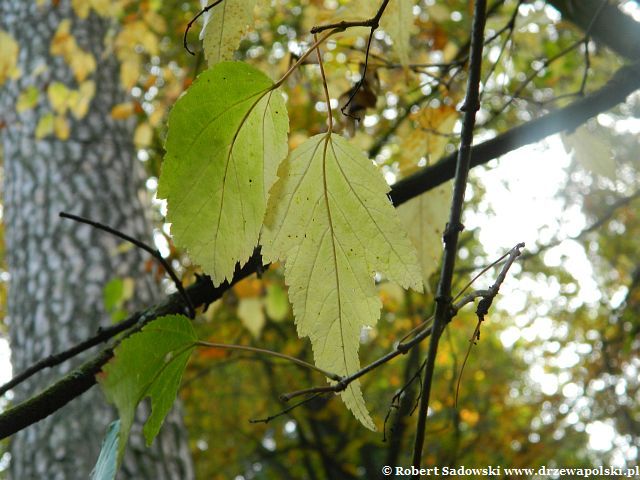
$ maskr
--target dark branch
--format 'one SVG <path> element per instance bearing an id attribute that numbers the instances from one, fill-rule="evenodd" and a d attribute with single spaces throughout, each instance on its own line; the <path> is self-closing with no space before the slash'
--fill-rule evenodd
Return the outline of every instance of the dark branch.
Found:
<path id="1" fill-rule="evenodd" d="M 471 168 L 480 165 L 523 146 L 537 142 L 553 134 L 574 130 L 591 118 L 616 106 L 625 101 L 628 96 L 640 87 L 640 63 L 622 66 L 603 87 L 565 107 L 547 114 L 537 119 L 514 128 L 492 139 L 472 147 L 471 152 Z M 390 195 L 395 207 L 452 179 L 454 175 L 457 151 L 433 165 L 425 168 L 393 185 Z"/>
<path id="2" fill-rule="evenodd" d="M 107 341 L 122 332 L 131 328 L 139 321 L 140 315 L 135 314 L 126 320 L 106 328 L 99 328 L 97 334 L 93 337 L 74 346 L 63 352 L 51 355 L 39 361 L 11 379 L 11 380 L 0 387 L 0 396 L 37 373 L 47 368 L 50 368 L 60 364 L 99 344 Z"/>
<path id="3" fill-rule="evenodd" d="M 589 30 L 592 38 L 596 41 L 604 44 L 616 53 L 629 60 L 640 60 L 640 23 L 623 13 L 611 2 L 603 2 L 603 0 L 548 0 L 548 2 L 562 14 L 563 19 L 570 21 L 585 31 Z M 597 18 L 593 21 L 593 12 L 602 9 Z"/>
<path id="4" fill-rule="evenodd" d="M 375 31 L 379 26 L 379 22 L 390 0 L 383 0 L 383 1 L 376 14 L 370 19 L 359 21 L 343 21 L 335 23 L 318 26 L 314 26 L 311 30 L 311 34 L 316 34 L 326 30 L 333 30 L 340 31 L 355 27 L 368 27 Z"/>
<path id="5" fill-rule="evenodd" d="M 481 108 L 479 103 L 482 57 L 486 16 L 486 0 L 475 0 L 472 29 L 472 35 L 466 98 L 462 109 L 464 113 L 461 135 L 461 146 L 457 156 L 453 195 L 448 223 L 443 236 L 444 244 L 444 253 L 436 297 L 436 309 L 422 386 L 412 464 L 419 471 L 421 465 L 424 440 L 426 433 L 425 428 L 439 340 L 442 332 L 453 316 L 451 292 L 459 235 L 463 228 L 461 222 L 466 186 L 471 163 L 471 148 L 477 111 Z M 419 474 L 412 477 L 418 479 Z"/>

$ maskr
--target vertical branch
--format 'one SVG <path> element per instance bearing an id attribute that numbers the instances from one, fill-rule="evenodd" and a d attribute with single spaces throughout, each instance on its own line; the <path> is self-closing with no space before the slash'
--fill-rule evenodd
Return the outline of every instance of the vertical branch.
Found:
<path id="1" fill-rule="evenodd" d="M 449 220 L 443 236 L 444 244 L 444 255 L 437 293 L 435 318 L 427 357 L 418 417 L 418 422 L 413 455 L 413 464 L 418 470 L 420 467 L 425 435 L 425 427 L 438 343 L 443 329 L 453 316 L 451 288 L 459 234 L 464 227 L 461 223 L 462 210 L 471 157 L 471 147 L 476 113 L 479 109 L 479 90 L 483 44 L 484 29 L 486 18 L 486 0 L 475 0 L 470 59 L 470 67 L 467 84 L 467 94 L 462 109 L 464 113 L 460 147 L 457 159 L 453 195 Z"/>

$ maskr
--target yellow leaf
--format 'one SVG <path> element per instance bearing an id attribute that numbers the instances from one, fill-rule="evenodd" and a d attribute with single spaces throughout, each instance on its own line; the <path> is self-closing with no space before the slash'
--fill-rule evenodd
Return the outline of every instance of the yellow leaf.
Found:
<path id="1" fill-rule="evenodd" d="M 50 46 L 50 53 L 53 55 L 57 55 L 66 57 L 71 49 L 72 51 L 75 44 L 75 40 L 70 33 L 71 22 L 70 19 L 65 19 L 60 22 L 52 39 Z"/>
<path id="2" fill-rule="evenodd" d="M 389 3 L 381 19 L 381 26 L 391 38 L 393 42 L 393 47 L 400 60 L 400 63 L 405 66 L 409 64 L 411 50 L 410 39 L 411 35 L 416 32 L 416 27 L 414 23 L 414 18 L 412 10 L 415 2 L 412 0 L 394 0 Z"/>
<path id="3" fill-rule="evenodd" d="M 263 284 L 261 280 L 256 278 L 248 278 L 241 281 L 234 285 L 233 290 L 237 297 L 241 299 L 245 298 L 256 297 L 263 295 Z"/>
<path id="4" fill-rule="evenodd" d="M 136 147 L 141 148 L 148 147 L 151 143 L 153 139 L 153 130 L 151 126 L 147 121 L 138 125 L 134 133 L 134 143 Z"/>
<path id="5" fill-rule="evenodd" d="M 406 135 L 401 143 L 399 165 L 402 176 L 406 176 L 418 168 L 417 163 L 421 157 L 426 157 L 429 163 L 433 163 L 443 156 L 445 147 L 450 141 L 448 136 L 452 131 L 458 116 L 457 112 L 453 106 L 442 106 L 437 108 L 426 107 L 411 115 L 411 119 L 417 122 L 420 128 L 412 130 L 410 134 Z"/>
<path id="6" fill-rule="evenodd" d="M 259 338 L 259 337 L 266 322 L 263 306 L 263 302 L 262 298 L 257 298 L 245 298 L 241 299 L 238 305 L 237 313 L 244 326 L 246 327 L 255 338 Z"/>
<path id="7" fill-rule="evenodd" d="M 55 55 L 62 56 L 65 61 L 71 68 L 77 81 L 80 82 L 84 81 L 96 68 L 96 63 L 95 59 L 91 53 L 85 51 L 78 46 L 74 36 L 70 33 L 71 23 L 70 19 L 64 19 L 59 24 L 50 46 L 50 54 Z"/>
<path id="8" fill-rule="evenodd" d="M 39 120 L 35 130 L 35 139 L 41 139 L 53 133 L 54 131 L 54 117 L 53 113 L 49 112 L 41 117 Z"/>
<path id="9" fill-rule="evenodd" d="M 16 112 L 20 113 L 33 108 L 37 105 L 39 97 L 39 90 L 35 86 L 31 86 L 22 91 L 17 100 L 16 107 Z"/>
<path id="10" fill-rule="evenodd" d="M 0 86 L 4 84 L 7 79 L 15 77 L 18 73 L 17 64 L 17 60 L 19 49 L 19 47 L 17 43 L 9 33 L 0 29 Z"/>
<path id="11" fill-rule="evenodd" d="M 91 7 L 95 10 L 98 15 L 105 17 L 114 16 L 118 14 L 117 3 L 112 0 L 90 0 Z"/>
<path id="12" fill-rule="evenodd" d="M 66 117 L 62 115 L 56 115 L 54 121 L 54 132 L 57 137 L 61 140 L 67 140 L 70 135 L 70 126 L 68 121 Z"/>
<path id="13" fill-rule="evenodd" d="M 252 21 L 256 0 L 226 0 L 211 10 L 206 15 L 202 32 L 200 36 L 203 42 L 205 56 L 210 66 L 222 61 L 233 60 L 233 54 L 238 47 L 241 39 L 245 32 L 247 27 Z M 200 2 L 205 5 L 209 3 L 208 0 L 204 0 Z"/>
<path id="14" fill-rule="evenodd" d="M 471 426 L 474 426 L 478 422 L 480 417 L 478 412 L 466 409 L 462 409 L 460 412 L 460 416 L 461 420 Z"/>
<path id="15" fill-rule="evenodd" d="M 448 105 L 442 105 L 436 108 L 430 107 L 424 107 L 417 112 L 411 114 L 411 118 L 416 121 L 417 121 L 421 128 L 429 131 L 433 130 L 437 130 L 442 133 L 450 133 L 453 124 L 457 118 L 458 114 L 454 106 Z"/>
<path id="16" fill-rule="evenodd" d="M 69 106 L 69 100 L 70 90 L 63 83 L 59 82 L 52 82 L 49 86 L 47 90 L 48 99 L 52 107 L 54 112 L 58 114 L 64 114 Z"/>
<path id="17" fill-rule="evenodd" d="M 120 80 L 122 85 L 125 90 L 128 90 L 135 86 L 141 74 L 141 65 L 140 60 L 137 56 L 135 57 L 131 57 L 126 60 L 122 62 L 120 72 Z"/>
<path id="18" fill-rule="evenodd" d="M 403 288 L 392 282 L 384 282 L 378 286 L 379 295 L 384 307 L 386 311 L 394 312 L 401 308 L 403 304 L 405 296 L 405 292 Z"/>
<path id="19" fill-rule="evenodd" d="M 153 107 L 154 107 L 152 112 L 148 117 L 149 124 L 154 127 L 158 127 L 164 119 L 166 111 L 164 109 L 159 103 L 154 103 Z"/>
<path id="20" fill-rule="evenodd" d="M 401 220 L 407 230 L 410 239 L 417 251 L 418 258 L 422 273 L 423 283 L 428 287 L 428 281 L 431 275 L 438 269 L 442 252 L 442 236 L 444 227 L 448 218 L 451 193 L 451 181 L 426 193 L 414 198 L 403 204 L 397 209 Z"/>
<path id="21" fill-rule="evenodd" d="M 129 102 L 118 104 L 113 107 L 111 111 L 111 115 L 113 119 L 120 120 L 126 119 L 134 114 L 134 107 L 133 103 Z"/>
<path id="22" fill-rule="evenodd" d="M 156 55 L 159 53 L 158 48 L 159 41 L 156 35 L 152 32 L 147 24 L 141 20 L 138 20 L 125 24 L 122 29 L 118 34 L 115 40 L 115 46 L 118 56 L 121 61 L 125 58 L 133 56 L 136 52 L 136 48 L 142 47 L 151 55 Z"/>
<path id="23" fill-rule="evenodd" d="M 271 284 L 267 286 L 267 291 L 264 302 L 267 315 L 274 321 L 279 322 L 285 320 L 289 313 L 289 303 L 286 291 L 278 284 Z"/>
<path id="24" fill-rule="evenodd" d="M 167 24 L 165 18 L 161 15 L 156 12 L 149 10 L 143 16 L 145 23 L 154 31 L 162 34 L 166 33 L 167 29 Z"/>
<path id="25" fill-rule="evenodd" d="M 422 291 L 422 284 L 416 254 L 387 195 L 389 188 L 381 174 L 364 154 L 339 135 L 324 134 L 312 137 L 292 152 L 279 168 L 279 179 L 271 190 L 270 203 L 261 238 L 263 256 L 266 261 L 285 260 L 285 275 L 299 335 L 309 337 L 313 347 L 315 363 L 321 368 L 343 376 L 355 373 L 360 367 L 358 353 L 362 327 L 375 325 L 380 315 L 381 302 L 374 285 L 374 275 L 377 270 L 393 282 Z M 358 420 L 369 429 L 376 430 L 369 414 L 358 381 L 350 384 L 341 394 L 342 399 Z"/>
<path id="26" fill-rule="evenodd" d="M 91 5 L 87 0 L 72 0 L 71 3 L 73 9 L 75 13 L 79 18 L 84 19 L 88 17 Z"/>
<path id="27" fill-rule="evenodd" d="M 77 49 L 74 54 L 70 56 L 67 60 L 73 72 L 75 77 L 78 82 L 83 82 L 89 75 L 95 71 L 96 67 L 96 62 L 93 55 L 78 48 Z"/>
<path id="28" fill-rule="evenodd" d="M 70 98 L 69 107 L 71 112 L 76 119 L 82 119 L 87 114 L 91 101 L 95 94 L 95 82 L 90 80 L 82 83 L 79 88 L 72 100 Z"/>

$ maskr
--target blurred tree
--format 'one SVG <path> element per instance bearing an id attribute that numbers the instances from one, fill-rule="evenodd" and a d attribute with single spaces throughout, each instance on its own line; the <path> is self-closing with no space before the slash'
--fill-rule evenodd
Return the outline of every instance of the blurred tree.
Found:
<path id="1" fill-rule="evenodd" d="M 102 221 L 137 238 L 149 240 L 151 232 L 145 211 L 144 179 L 133 146 L 134 123 L 118 120 L 118 106 L 128 98 L 120 81 L 120 64 L 113 53 L 113 38 L 118 32 L 119 2 L 29 1 L 11 0 L 0 3 L 0 34 L 2 38 L 2 57 L 14 62 L 7 76 L 0 72 L 4 174 L 4 220 L 6 227 L 6 256 L 10 277 L 7 323 L 9 327 L 14 372 L 20 372 L 36 361 L 67 348 L 95 334 L 98 328 L 109 325 L 110 317 L 105 308 L 103 290 L 108 283 L 124 277 L 130 287 L 125 308 L 134 309 L 158 299 L 158 287 L 144 270 L 145 260 L 142 253 L 97 230 L 58 218 L 58 212 L 65 211 Z M 58 478 L 86 478 L 95 463 L 106 427 L 115 415 L 96 388 L 47 419 L 15 435 L 10 443 L 12 479 Z M 122 468 L 122 478 L 191 478 L 193 474 L 185 431 L 179 414 L 174 413 L 151 449 L 146 448 L 138 428 Z M 29 380 L 15 389 L 13 400 L 19 403 L 70 369 L 68 361 Z"/>

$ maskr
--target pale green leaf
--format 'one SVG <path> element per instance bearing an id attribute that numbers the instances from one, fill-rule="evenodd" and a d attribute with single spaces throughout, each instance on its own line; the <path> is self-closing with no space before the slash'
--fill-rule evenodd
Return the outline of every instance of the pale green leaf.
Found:
<path id="1" fill-rule="evenodd" d="M 423 290 L 415 252 L 387 196 L 389 187 L 369 159 L 340 136 L 324 134 L 313 137 L 297 148 L 281 166 L 278 173 L 280 178 L 272 190 L 262 241 L 264 258 L 268 261 L 285 260 L 285 274 L 299 335 L 310 337 L 316 363 L 319 367 L 340 375 L 350 375 L 360 369 L 358 355 L 361 327 L 374 325 L 379 317 L 381 304 L 374 285 L 374 273 L 379 272 L 403 286 Z M 365 405 L 358 381 L 350 384 L 341 395 L 346 405 L 366 427 L 376 429 Z"/>
<path id="2" fill-rule="evenodd" d="M 225 62 L 203 72 L 185 94 L 176 103 L 169 116 L 165 156 L 158 188 L 158 196 L 168 200 L 167 220 L 172 223 L 171 230 L 175 244 L 187 249 L 192 258 L 211 276 L 216 285 L 231 277 L 237 262 L 245 262 L 250 256 L 257 243 L 264 216 L 269 189 L 276 180 L 277 166 L 287 154 L 288 119 L 283 97 L 279 92 L 272 90 L 274 84 L 266 75 L 244 63 Z"/>
<path id="3" fill-rule="evenodd" d="M 410 40 L 411 35 L 416 32 L 416 27 L 414 23 L 414 18 L 412 10 L 415 2 L 412 0 L 393 0 L 387 6 L 379 24 L 391 38 L 393 42 L 393 48 L 399 59 L 401 64 L 407 66 L 410 62 L 410 55 L 411 51 Z"/>
<path id="4" fill-rule="evenodd" d="M 240 299 L 237 310 L 238 316 L 243 324 L 255 338 L 259 338 L 266 321 L 264 313 L 263 298 L 254 297 Z"/>
<path id="5" fill-rule="evenodd" d="M 398 207 L 398 213 L 417 252 L 423 280 L 425 286 L 429 285 L 428 281 L 431 275 L 438 269 L 442 253 L 442 238 L 443 230 L 448 219 L 451 196 L 451 182 L 447 183 L 408 201 Z"/>
<path id="6" fill-rule="evenodd" d="M 203 42 L 204 54 L 210 67 L 220 62 L 233 60 L 233 54 L 238 47 L 241 39 L 246 31 L 248 25 L 252 23 L 253 17 L 253 11 L 257 0 L 225 0 L 206 13 L 201 36 Z M 201 0 L 202 7 L 212 3 L 207 0 Z"/>
<path id="7" fill-rule="evenodd" d="M 152 411 L 143 429 L 147 443 L 151 444 L 175 400 L 181 377 L 197 337 L 190 322 L 185 316 L 169 315 L 157 319 L 145 327 L 139 332 L 125 339 L 114 351 L 114 358 L 106 365 L 98 376 L 98 380 L 107 399 L 116 406 L 120 416 L 121 424 L 119 439 L 118 458 L 122 458 L 131 426 L 133 422 L 137 405 L 146 397 L 151 397 Z"/>
<path id="8" fill-rule="evenodd" d="M 102 443 L 101 450 L 95 466 L 91 473 L 91 480 L 111 480 L 115 479 L 118 467 L 118 438 L 120 430 L 120 420 L 116 420 L 108 426 L 107 433 Z"/>
<path id="9" fill-rule="evenodd" d="M 268 316 L 274 321 L 278 322 L 283 320 L 289 315 L 289 301 L 285 290 L 279 284 L 271 284 L 267 286 L 267 290 L 265 298 L 265 309 Z"/>
<path id="10" fill-rule="evenodd" d="M 580 165 L 588 171 L 592 172 L 609 179 L 616 180 L 616 163 L 611 149 L 607 140 L 600 135 L 597 131 L 590 131 L 589 127 L 581 126 L 577 130 L 571 134 L 562 134 L 562 139 L 567 152 L 573 151 L 574 157 Z"/>

